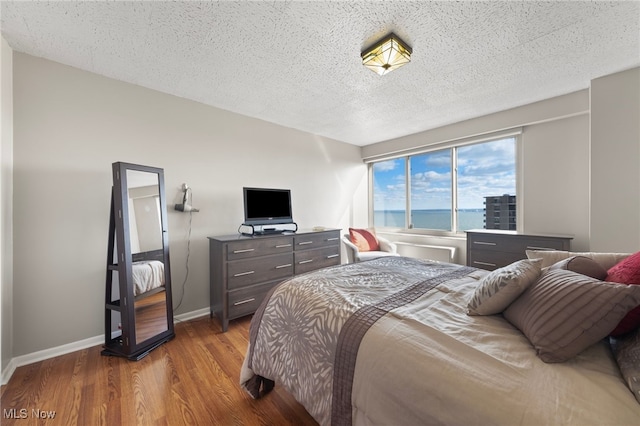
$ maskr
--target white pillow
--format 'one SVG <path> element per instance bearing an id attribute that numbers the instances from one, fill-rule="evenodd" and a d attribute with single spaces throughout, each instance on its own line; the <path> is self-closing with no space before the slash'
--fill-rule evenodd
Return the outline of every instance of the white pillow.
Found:
<path id="1" fill-rule="evenodd" d="M 542 259 L 541 268 L 546 268 L 561 260 L 563 260 L 573 256 L 580 256 L 587 257 L 594 260 L 606 270 L 607 270 L 622 260 L 630 255 L 630 253 L 611 253 L 589 252 L 576 252 L 549 250 L 526 250 L 527 259 Z"/>
<path id="2" fill-rule="evenodd" d="M 532 260 L 524 259 L 515 262 L 502 268 L 497 269 L 484 276 L 480 282 L 468 304 L 468 315 L 492 315 L 501 313 L 533 283 L 537 280 L 541 273 L 540 265 L 542 261 L 539 259 Z"/>

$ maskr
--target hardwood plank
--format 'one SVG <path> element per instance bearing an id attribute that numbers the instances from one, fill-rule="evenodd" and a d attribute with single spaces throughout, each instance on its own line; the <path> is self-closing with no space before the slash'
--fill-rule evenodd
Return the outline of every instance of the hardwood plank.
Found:
<path id="1" fill-rule="evenodd" d="M 239 373 L 248 343 L 250 316 L 230 321 L 228 333 L 221 333 L 220 323 L 214 318 L 202 317 L 193 320 L 176 324 L 176 338 L 160 346 L 140 361 L 130 361 L 125 358 L 102 356 L 98 346 L 17 368 L 9 383 L 0 389 L 1 424 L 8 425 L 123 425 L 318 425 L 296 400 L 280 386 L 259 400 L 252 400 L 239 386 Z M 42 416 L 55 415 L 45 421 L 36 417 L 39 409 Z"/>

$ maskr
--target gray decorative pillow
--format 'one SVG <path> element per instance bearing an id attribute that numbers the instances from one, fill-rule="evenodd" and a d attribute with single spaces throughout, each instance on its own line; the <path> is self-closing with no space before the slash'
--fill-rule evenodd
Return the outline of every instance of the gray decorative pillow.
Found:
<path id="1" fill-rule="evenodd" d="M 568 270 L 548 270 L 516 300 L 504 312 L 504 317 L 511 323 L 523 332 L 535 348 L 539 357 L 545 362 L 564 362 L 607 336 L 627 313 L 640 304 L 640 286 L 630 286 L 600 281 Z"/>
<path id="2" fill-rule="evenodd" d="M 611 337 L 610 340 L 613 353 L 620 369 L 623 377 L 629 388 L 640 404 L 640 328 L 635 331 L 616 338 Z"/>
<path id="3" fill-rule="evenodd" d="M 499 314 L 505 309 L 533 283 L 537 280 L 541 273 L 540 264 L 541 260 L 530 260 L 524 259 L 493 271 L 486 275 L 479 283 L 474 294 L 468 304 L 468 315 L 490 315 Z"/>
<path id="4" fill-rule="evenodd" d="M 549 270 L 562 269 L 572 271 L 600 280 L 604 280 L 607 276 L 608 272 L 594 260 L 590 258 L 582 256 L 573 256 L 555 263 L 549 267 Z"/>
<path id="5" fill-rule="evenodd" d="M 581 256 L 590 258 L 594 260 L 607 270 L 618 263 L 622 260 L 630 255 L 630 253 L 615 253 L 593 252 L 574 252 L 550 250 L 526 250 L 527 259 L 542 259 L 542 263 L 541 268 L 544 270 L 553 264 L 561 260 L 574 256 Z"/>

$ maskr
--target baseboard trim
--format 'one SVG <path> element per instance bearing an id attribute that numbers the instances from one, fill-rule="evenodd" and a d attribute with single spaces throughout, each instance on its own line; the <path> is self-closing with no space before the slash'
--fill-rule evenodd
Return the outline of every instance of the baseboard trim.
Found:
<path id="1" fill-rule="evenodd" d="M 78 341 L 51 348 L 38 351 L 32 353 L 14 357 L 10 360 L 6 368 L 2 371 L 1 384 L 6 385 L 17 368 L 26 365 L 91 347 L 104 344 L 104 335 L 100 335 Z M 174 322 L 185 321 L 201 317 L 210 313 L 210 308 L 201 309 L 177 315 L 174 316 Z"/>
<path id="2" fill-rule="evenodd" d="M 2 373 L 2 377 L 1 378 L 2 380 L 0 384 L 2 385 L 6 385 L 11 377 L 15 371 L 17 367 L 16 363 L 14 358 L 12 358 Z"/>
<path id="3" fill-rule="evenodd" d="M 201 317 L 210 314 L 210 308 L 206 307 L 208 308 L 204 308 L 186 313 L 177 315 L 174 316 L 174 323 L 180 321 L 186 321 Z"/>

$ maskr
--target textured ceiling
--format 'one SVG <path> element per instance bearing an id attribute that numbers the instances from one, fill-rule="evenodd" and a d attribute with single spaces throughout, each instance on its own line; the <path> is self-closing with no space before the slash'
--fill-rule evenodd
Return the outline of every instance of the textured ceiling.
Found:
<path id="1" fill-rule="evenodd" d="M 586 88 L 591 79 L 640 65 L 640 2 L 518 2 L 306 1 L 132 2 L 15 2 L 1 1 L 1 27 L 4 38 L 14 50 L 267 121 L 357 145 L 367 145 Z M 373 41 L 393 30 L 413 48 L 412 63 L 381 77 L 362 66 L 359 53 Z"/>

